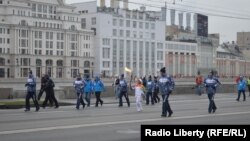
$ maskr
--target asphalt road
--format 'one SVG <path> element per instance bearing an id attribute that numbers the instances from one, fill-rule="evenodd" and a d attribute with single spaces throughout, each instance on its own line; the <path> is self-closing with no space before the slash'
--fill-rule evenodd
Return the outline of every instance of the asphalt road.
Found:
<path id="1" fill-rule="evenodd" d="M 149 105 L 150 106 L 143 105 L 144 110 L 141 113 L 136 111 L 135 103 L 133 103 L 129 109 L 124 103 L 124 107 L 118 109 L 118 104 L 107 104 L 97 108 L 93 107 L 87 107 L 86 109 L 77 111 L 73 106 L 60 107 L 59 109 L 47 108 L 49 109 L 42 109 L 38 112 L 34 112 L 35 109 L 27 113 L 23 112 L 23 109 L 15 110 L 0 110 L 0 140 L 3 141 L 78 141 L 140 141 L 140 124 L 161 124 L 165 125 L 178 124 L 250 124 L 250 97 L 247 96 L 247 101 L 243 102 L 244 101 L 236 102 L 236 94 L 217 94 L 215 100 L 218 109 L 215 114 L 208 114 L 207 110 L 208 106 L 208 100 L 206 95 L 199 96 L 193 95 L 171 95 L 170 100 L 171 106 L 174 112 L 173 116 L 169 118 L 161 118 L 161 103 L 153 106 Z M 134 97 L 130 97 L 130 99 L 134 99 Z"/>

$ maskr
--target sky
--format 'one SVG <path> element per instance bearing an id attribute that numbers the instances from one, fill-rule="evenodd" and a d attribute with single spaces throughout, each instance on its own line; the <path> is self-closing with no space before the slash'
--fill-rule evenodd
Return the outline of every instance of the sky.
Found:
<path id="1" fill-rule="evenodd" d="M 237 32 L 250 32 L 250 10 L 249 8 L 250 4 L 250 0 L 132 0 L 128 0 L 135 3 L 129 3 L 129 9 L 137 9 L 145 4 L 147 10 L 154 10 L 159 11 L 161 6 L 165 6 L 165 1 L 167 2 L 168 9 L 176 9 L 176 16 L 180 12 L 200 13 L 208 16 L 209 24 L 209 33 L 220 33 L 220 43 L 225 42 L 237 41 Z M 92 0 L 66 0 L 66 4 L 89 1 L 94 1 Z M 170 15 L 169 10 L 167 16 L 168 22 L 166 23 L 170 24 Z M 109 6 L 110 4 L 110 0 L 106 0 L 106 5 Z M 178 17 L 176 17 L 176 22 L 178 25 Z M 100 1 L 101 0 L 97 0 L 99 5 Z M 184 20 L 185 23 L 185 17 Z"/>

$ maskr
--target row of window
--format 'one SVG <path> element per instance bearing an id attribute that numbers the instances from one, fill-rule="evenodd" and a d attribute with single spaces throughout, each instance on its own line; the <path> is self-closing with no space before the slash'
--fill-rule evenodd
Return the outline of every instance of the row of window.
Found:
<path id="1" fill-rule="evenodd" d="M 10 34 L 10 29 L 8 28 L 0 28 L 0 34 Z"/>
<path id="2" fill-rule="evenodd" d="M 10 44 L 10 39 L 9 38 L 5 39 L 7 38 L 0 38 L 0 44 Z"/>
<path id="3" fill-rule="evenodd" d="M 9 54 L 10 52 L 10 48 L 1 48 L 0 46 L 0 54 Z"/>
<path id="4" fill-rule="evenodd" d="M 155 33 L 151 33 L 147 32 L 143 33 L 145 32 L 141 32 L 137 33 L 137 31 L 135 31 L 131 32 L 130 30 L 126 30 L 126 34 L 125 36 L 125 32 L 124 34 L 125 30 L 121 30 L 113 29 L 113 36 L 126 37 L 131 38 L 129 37 L 134 38 L 141 38 L 141 39 L 145 38 L 146 39 L 150 39 L 154 40 L 155 38 Z M 118 34 L 119 31 L 119 36 Z"/>
<path id="5" fill-rule="evenodd" d="M 133 21 L 120 19 L 113 19 L 113 26 L 118 26 L 118 22 L 119 22 L 119 26 L 122 27 L 124 27 L 126 24 L 126 27 L 130 27 L 142 29 L 150 29 L 155 30 L 155 23 L 151 23 L 147 22 L 144 23 L 144 22 Z"/>

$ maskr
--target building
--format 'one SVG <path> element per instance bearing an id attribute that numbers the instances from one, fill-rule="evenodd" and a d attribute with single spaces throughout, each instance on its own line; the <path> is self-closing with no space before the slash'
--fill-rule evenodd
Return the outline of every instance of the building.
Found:
<path id="1" fill-rule="evenodd" d="M 241 49 L 250 50 L 250 32 L 237 32 L 237 44 Z"/>
<path id="2" fill-rule="evenodd" d="M 125 67 L 133 69 L 133 74 L 137 76 L 153 75 L 157 75 L 161 67 L 166 66 L 169 73 L 173 75 L 191 76 L 195 75 L 197 59 L 197 43 L 190 43 L 170 42 L 165 40 L 165 33 L 166 17 L 166 11 L 163 7 L 160 11 L 147 11 L 145 7 L 141 7 L 140 10 L 129 10 L 125 5 L 124 8 L 119 8 L 119 4 L 112 2 L 116 1 L 111 0 L 111 7 L 106 7 L 102 1 L 99 8 L 96 1 L 92 2 L 76 3 L 72 5 L 77 7 L 77 11 L 81 14 L 80 19 L 82 23 L 82 28 L 87 29 L 92 29 L 95 33 L 95 51 L 96 55 L 95 66 L 95 73 L 100 73 L 106 76 L 112 76 L 125 73 L 124 69 Z M 186 61 L 187 65 L 181 65 L 185 63 Z"/>
<path id="3" fill-rule="evenodd" d="M 51 0 L 47 1 L 41 0 L 0 0 L 0 78 L 20 78 L 27 77 L 29 70 L 32 70 L 34 75 L 40 78 L 42 74 L 47 73 L 54 78 L 72 78 L 80 73 L 91 74 L 93 71 L 94 62 L 93 41 L 94 32 L 90 30 L 82 29 L 80 19 L 78 18 L 80 14 L 75 11 L 75 7 L 65 4 L 63 0 Z"/>
<path id="4" fill-rule="evenodd" d="M 217 68 L 218 75 L 222 77 L 232 77 L 241 75 L 250 76 L 250 61 L 238 48 L 236 44 L 232 43 L 233 44 L 227 43 L 223 43 L 223 44 L 219 46 L 216 50 L 217 54 L 216 58 Z"/>

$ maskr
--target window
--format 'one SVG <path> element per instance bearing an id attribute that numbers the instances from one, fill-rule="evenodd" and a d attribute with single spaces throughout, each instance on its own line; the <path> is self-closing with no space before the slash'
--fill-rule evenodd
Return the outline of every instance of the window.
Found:
<path id="1" fill-rule="evenodd" d="M 123 27 L 124 23 L 122 19 L 120 19 L 120 26 Z"/>
<path id="2" fill-rule="evenodd" d="M 116 26 L 117 24 L 117 20 L 115 19 L 113 19 L 113 26 Z"/>
<path id="3" fill-rule="evenodd" d="M 110 39 L 104 38 L 103 39 L 103 45 L 110 45 Z"/>
<path id="4" fill-rule="evenodd" d="M 126 20 L 126 27 L 130 27 L 130 20 Z"/>
<path id="5" fill-rule="evenodd" d="M 145 23 L 145 28 L 148 29 L 149 29 L 149 23 Z"/>
<path id="6" fill-rule="evenodd" d="M 139 34 L 140 38 L 143 38 L 143 32 L 140 32 Z"/>
<path id="7" fill-rule="evenodd" d="M 113 36 L 117 36 L 117 30 L 115 29 L 113 29 Z"/>
<path id="8" fill-rule="evenodd" d="M 109 59 L 110 57 L 110 49 L 108 48 L 103 48 L 103 58 L 105 59 Z"/>
<path id="9" fill-rule="evenodd" d="M 120 30 L 120 37 L 123 37 L 124 33 L 123 30 Z"/>
<path id="10" fill-rule="evenodd" d="M 7 42 L 7 44 L 10 44 L 10 39 L 8 37 Z"/>
<path id="11" fill-rule="evenodd" d="M 94 17 L 91 18 L 92 25 L 96 25 L 96 18 Z"/>
<path id="12" fill-rule="evenodd" d="M 109 68 L 110 66 L 110 62 L 106 61 L 103 61 L 103 68 Z"/>
<path id="13" fill-rule="evenodd" d="M 130 31 L 128 30 L 126 30 L 126 37 L 130 37 Z"/>
<path id="14" fill-rule="evenodd" d="M 151 33 L 151 39 L 155 39 L 155 33 Z"/>
<path id="15" fill-rule="evenodd" d="M 136 28 L 137 26 L 137 25 L 136 21 L 133 21 L 133 28 Z"/>
<path id="16" fill-rule="evenodd" d="M 84 29 L 86 28 L 86 18 L 82 18 L 81 21 L 81 28 Z"/>
<path id="17" fill-rule="evenodd" d="M 7 34 L 10 34 L 10 29 L 7 29 Z"/>
<path id="18" fill-rule="evenodd" d="M 155 27 L 155 23 L 151 23 L 151 29 L 153 29 L 154 31 Z"/>
<path id="19" fill-rule="evenodd" d="M 161 51 L 157 51 L 157 60 L 163 60 L 163 52 Z"/>
<path id="20" fill-rule="evenodd" d="M 137 38 L 137 34 L 136 31 L 133 31 L 133 37 L 136 38 Z"/>
<path id="21" fill-rule="evenodd" d="M 139 28 L 142 29 L 143 29 L 143 22 L 139 22 Z"/>

